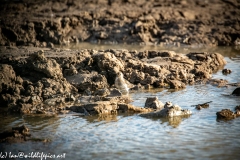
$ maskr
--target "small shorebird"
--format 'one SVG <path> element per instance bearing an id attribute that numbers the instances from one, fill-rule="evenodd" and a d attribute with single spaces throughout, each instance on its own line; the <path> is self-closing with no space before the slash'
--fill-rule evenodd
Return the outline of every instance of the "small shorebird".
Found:
<path id="1" fill-rule="evenodd" d="M 119 72 L 116 77 L 115 82 L 115 87 L 120 90 L 122 94 L 127 95 L 129 90 L 128 86 L 127 85 L 126 80 L 124 78 L 122 73 L 120 72 Z"/>
<path id="2" fill-rule="evenodd" d="M 172 106 L 172 102 L 168 101 L 170 102 L 166 102 L 164 106 L 164 108 L 170 108 Z"/>

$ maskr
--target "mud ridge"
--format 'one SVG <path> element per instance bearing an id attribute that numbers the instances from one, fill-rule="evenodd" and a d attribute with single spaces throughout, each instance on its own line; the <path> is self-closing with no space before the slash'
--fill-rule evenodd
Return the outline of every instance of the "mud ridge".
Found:
<path id="1" fill-rule="evenodd" d="M 166 1 L 160 0 L 151 1 L 143 0 L 134 1 L 130 0 L 102 0 L 98 1 L 80 0 L 60 0 L 62 1 L 30 0 L 10 0 L 1 2 L 0 11 L 0 45 L 13 46 L 18 46 L 22 45 L 42 47 L 52 47 L 56 44 L 63 44 L 83 42 L 116 44 L 120 44 L 124 43 L 129 44 L 156 45 L 176 45 L 174 46 L 202 44 L 212 46 L 227 46 L 231 45 L 236 46 L 240 46 L 240 29 L 239 25 L 240 9 L 240 2 L 236 0 L 213 0 L 209 1 L 173 0 Z"/>
<path id="2" fill-rule="evenodd" d="M 121 111 L 132 110 L 138 112 L 148 112 L 150 109 L 136 107 L 130 105 L 131 99 L 127 93 L 123 93 L 114 83 L 118 73 L 122 73 L 127 86 L 130 88 L 129 93 L 133 90 L 143 90 L 147 88 L 168 88 L 178 90 L 186 87 L 186 85 L 200 83 L 205 83 L 211 78 L 211 74 L 224 67 L 226 63 L 222 55 L 215 53 L 209 53 L 205 52 L 182 54 L 167 50 L 157 51 L 150 51 L 148 50 L 141 52 L 125 50 L 87 50 L 51 49 L 47 48 L 43 49 L 39 48 L 19 47 L 1 47 L 0 70 L 0 94 L 0 98 L 1 108 L 5 109 L 11 112 L 30 114 L 34 113 L 39 114 L 51 114 L 64 113 L 70 110 L 78 110 L 82 113 L 87 114 L 113 114 Z"/>

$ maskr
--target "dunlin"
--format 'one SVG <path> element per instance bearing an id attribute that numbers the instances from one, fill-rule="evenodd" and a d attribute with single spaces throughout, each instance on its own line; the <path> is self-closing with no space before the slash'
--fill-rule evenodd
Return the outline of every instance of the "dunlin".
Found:
<path id="1" fill-rule="evenodd" d="M 115 82 L 115 87 L 121 91 L 121 93 L 125 95 L 128 94 L 129 89 L 127 85 L 126 80 L 124 78 L 122 73 L 120 72 L 119 72 L 116 77 Z"/>

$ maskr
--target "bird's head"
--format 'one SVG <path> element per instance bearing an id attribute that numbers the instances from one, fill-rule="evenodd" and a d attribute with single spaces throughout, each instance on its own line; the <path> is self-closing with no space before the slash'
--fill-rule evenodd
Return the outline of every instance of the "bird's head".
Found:
<path id="1" fill-rule="evenodd" d="M 119 77 L 123 77 L 123 73 L 122 72 L 118 72 L 117 75 Z"/>

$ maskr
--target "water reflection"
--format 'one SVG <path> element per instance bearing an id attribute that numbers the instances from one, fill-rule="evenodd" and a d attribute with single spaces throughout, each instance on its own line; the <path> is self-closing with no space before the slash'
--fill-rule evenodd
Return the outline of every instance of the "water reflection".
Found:
<path id="1" fill-rule="evenodd" d="M 109 115 L 105 115 L 87 116 L 75 116 L 81 118 L 81 119 L 85 119 L 88 123 L 98 123 L 98 122 L 102 123 L 102 122 L 106 123 L 117 122 L 122 119 L 127 117 L 135 115 L 138 116 L 138 114 L 128 113 L 119 113 L 121 114 Z M 166 124 L 175 128 L 179 126 L 183 120 L 188 118 L 192 115 L 183 115 L 185 116 L 180 116 L 165 118 L 147 117 L 145 117 L 154 121 L 159 121 L 159 119 L 162 123 L 166 123 Z"/>
<path id="2" fill-rule="evenodd" d="M 34 137 L 50 138 L 52 141 L 48 143 L 38 142 L 29 142 L 17 144 L 0 144 L 0 151 L 11 151 L 16 154 L 19 150 L 27 153 L 39 151 L 47 153 L 49 152 L 57 154 L 62 153 L 66 153 L 67 159 L 165 159 L 239 159 L 240 155 L 240 138 L 240 117 L 226 122 L 216 120 L 216 112 L 226 108 L 233 110 L 235 106 L 240 104 L 240 97 L 226 96 L 230 94 L 235 87 L 220 88 L 207 84 L 197 84 L 199 85 L 188 86 L 182 90 L 172 92 L 171 90 L 163 89 L 158 89 L 137 91 L 130 94 L 134 100 L 132 104 L 136 106 L 143 107 L 147 97 L 153 97 L 157 96 L 159 100 L 163 102 L 171 101 L 184 109 L 190 109 L 194 113 L 190 116 L 185 117 L 163 118 L 148 118 L 142 117 L 137 114 L 120 114 L 108 116 L 84 116 L 73 113 L 51 117 L 33 116 L 10 115 L 0 115 L 0 126 L 1 130 L 7 129 L 26 123 Z M 201 48 L 175 48 L 169 48 L 169 50 L 176 50 L 177 53 L 187 53 L 191 51 L 203 51 L 218 52 L 224 55 L 228 63 L 225 67 L 231 69 L 232 73 L 226 76 L 220 70 L 212 77 L 226 79 L 231 83 L 240 82 L 240 65 L 239 61 L 240 53 L 234 49 L 229 47 Z M 191 105 L 201 104 L 209 101 L 213 101 L 207 109 L 195 110 Z M 118 49 L 127 49 L 140 50 L 145 48 L 130 46 L 124 46 L 118 46 Z M 152 46 L 148 50 L 154 50 L 158 47 Z M 79 46 L 79 49 L 86 48 L 86 46 Z M 94 49 L 101 49 L 98 45 Z M 88 47 L 93 50 L 93 45 Z M 108 46 L 108 48 L 114 48 L 114 46 Z"/>
<path id="3" fill-rule="evenodd" d="M 87 121 L 91 123 L 94 122 L 98 122 L 102 121 L 109 122 L 115 122 L 119 119 L 118 118 L 117 114 L 112 114 L 114 115 L 100 115 L 92 116 L 88 116 L 80 117 L 86 119 Z"/>
<path id="4" fill-rule="evenodd" d="M 181 116 L 171 117 L 164 120 L 166 121 L 162 120 L 164 122 L 168 122 L 169 125 L 175 128 L 178 127 L 183 120 L 190 117 L 192 115 L 184 115 L 186 116 Z"/>
<path id="5" fill-rule="evenodd" d="M 138 115 L 135 113 L 131 113 L 125 112 L 127 113 L 120 113 L 114 114 L 108 115 L 110 114 L 100 115 L 92 115 L 88 116 L 80 115 L 74 115 L 77 117 L 81 119 L 83 119 L 87 121 L 89 123 L 94 123 L 103 121 L 107 123 L 116 122 L 123 118 L 135 115 Z"/>
<path id="6" fill-rule="evenodd" d="M 183 116 L 167 117 L 166 118 L 152 117 L 151 116 L 145 117 L 144 118 L 150 119 L 154 121 L 160 121 L 161 124 L 165 124 L 174 128 L 177 128 L 181 123 L 183 121 L 191 116 L 192 115 L 183 115 Z"/>
<path id="7" fill-rule="evenodd" d="M 6 112 L 1 112 L 0 117 L 1 121 L 0 119 L 0 129 L 1 131 L 11 129 L 13 127 L 19 126 L 24 124 L 24 121 L 22 115 L 18 114 L 12 114 L 8 115 L 4 113 Z"/>

